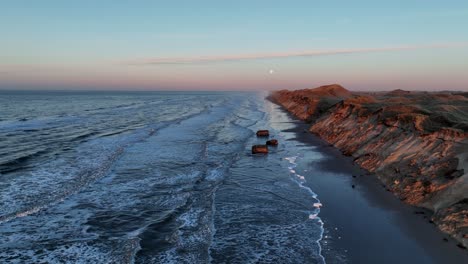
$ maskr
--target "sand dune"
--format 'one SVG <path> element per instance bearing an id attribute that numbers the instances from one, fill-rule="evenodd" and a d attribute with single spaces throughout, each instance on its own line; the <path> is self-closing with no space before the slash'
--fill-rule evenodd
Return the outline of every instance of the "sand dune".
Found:
<path id="1" fill-rule="evenodd" d="M 403 201 L 410 204 L 431 209 L 434 213 L 432 219 L 441 230 L 450 234 L 468 247 L 468 94 L 461 92 L 439 92 L 435 93 L 398 90 L 377 93 L 351 92 L 337 84 L 310 89 L 291 91 L 283 90 L 272 93 L 269 98 L 284 107 L 299 118 L 312 123 L 310 131 L 341 150 L 344 154 L 353 156 L 356 163 L 371 172 L 375 173 L 388 188 Z"/>

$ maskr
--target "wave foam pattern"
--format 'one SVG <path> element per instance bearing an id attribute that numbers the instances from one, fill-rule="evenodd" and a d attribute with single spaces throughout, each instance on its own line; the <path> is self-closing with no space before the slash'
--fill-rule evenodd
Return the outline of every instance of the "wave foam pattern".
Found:
<path id="1" fill-rule="evenodd" d="M 89 103 L 90 98 L 79 100 L 73 111 L 55 112 L 48 108 L 49 116 L 27 117 L 27 121 L 14 121 L 22 116 L 0 122 L 0 133 L 10 135 L 9 143 L 18 142 L 18 148 L 7 145 L 13 149 L 30 149 L 41 148 L 41 137 L 53 138 L 49 133 L 58 133 L 55 140 L 48 143 L 48 151 L 11 165 L 16 156 L 1 156 L 0 195 L 0 261 L 15 263 L 33 262 L 114 263 L 183 263 L 262 262 L 277 261 L 286 263 L 300 261 L 321 263 L 319 240 L 323 230 L 317 219 L 309 219 L 310 212 L 319 212 L 312 204 L 318 201 L 291 179 L 283 156 L 291 154 L 281 147 L 266 158 L 249 155 L 249 145 L 258 139 L 252 139 L 254 130 L 268 125 L 268 118 L 259 100 L 250 94 L 219 94 L 173 95 L 132 95 L 119 103 L 114 102 L 120 97 L 111 97 L 101 102 Z M 34 133 L 30 142 L 21 142 L 25 137 L 24 133 Z"/>

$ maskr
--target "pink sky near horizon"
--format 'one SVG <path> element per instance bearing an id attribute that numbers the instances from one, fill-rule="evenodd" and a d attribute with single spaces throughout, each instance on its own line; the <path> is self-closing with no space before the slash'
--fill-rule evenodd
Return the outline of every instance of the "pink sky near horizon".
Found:
<path id="1" fill-rule="evenodd" d="M 338 83 L 351 90 L 375 91 L 399 89 L 416 90 L 468 90 L 468 77 L 464 69 L 468 68 L 468 62 L 461 61 L 455 64 L 453 57 L 461 54 L 468 54 L 468 46 L 459 44 L 444 46 L 399 47 L 333 51 L 335 50 L 316 51 L 317 54 L 306 55 L 302 52 L 279 54 L 267 55 L 263 54 L 255 55 L 226 56 L 211 57 L 210 62 L 206 62 L 204 57 L 200 61 L 191 57 L 180 63 L 181 58 L 174 58 L 179 63 L 167 63 L 169 59 L 165 58 L 163 63 L 154 60 L 138 60 L 142 63 L 128 63 L 124 60 L 68 64 L 55 63 L 3 65 L 0 69 L 0 89 L 68 89 L 129 90 L 266 90 L 311 88 L 326 84 Z"/>
<path id="2" fill-rule="evenodd" d="M 319 1 L 299 0 L 274 2 L 265 0 L 247 1 L 186 1 L 182 4 L 175 1 L 70 1 L 45 0 L 37 1 L 6 1 L 0 11 L 0 35 L 5 36 L 0 43 L 0 89 L 119 90 L 265 90 L 309 88 L 336 82 L 351 90 L 369 90 L 374 91 L 400 89 L 415 90 L 468 90 L 468 36 L 465 32 L 468 21 L 468 4 L 460 1 L 420 1 L 414 0 L 380 1 Z"/>

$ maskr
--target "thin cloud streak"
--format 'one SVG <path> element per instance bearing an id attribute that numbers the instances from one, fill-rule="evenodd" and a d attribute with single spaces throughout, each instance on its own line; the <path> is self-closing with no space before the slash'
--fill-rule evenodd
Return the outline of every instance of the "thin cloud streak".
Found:
<path id="1" fill-rule="evenodd" d="M 309 57 L 329 55 L 352 54 L 363 53 L 386 52 L 426 49 L 432 49 L 468 47 L 468 42 L 461 42 L 459 43 L 431 44 L 426 45 L 400 46 L 376 48 L 346 49 L 324 50 L 293 52 L 281 53 L 259 54 L 232 55 L 212 56 L 188 57 L 173 57 L 144 59 L 124 62 L 127 65 L 159 65 L 182 64 L 201 64 L 205 63 L 228 62 L 271 59 L 302 57 Z"/>

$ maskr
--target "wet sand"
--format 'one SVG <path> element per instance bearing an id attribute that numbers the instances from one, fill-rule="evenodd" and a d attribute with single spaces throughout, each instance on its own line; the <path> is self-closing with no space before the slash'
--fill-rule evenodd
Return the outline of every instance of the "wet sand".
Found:
<path id="1" fill-rule="evenodd" d="M 295 140 L 314 147 L 326 158 L 319 161 L 311 161 L 297 168 L 305 173 L 308 186 L 316 193 L 323 206 L 319 215 L 324 223 L 325 232 L 322 242 L 322 253 L 328 263 L 468 263 L 468 251 L 457 247 L 458 243 L 447 235 L 438 230 L 430 220 L 430 212 L 423 209 L 407 205 L 402 202 L 385 188 L 375 175 L 370 174 L 354 164 L 352 158 L 344 156 L 340 151 L 314 135 L 308 132 L 309 125 L 289 115 L 296 126 L 294 129 L 284 130 L 283 133 L 293 133 Z"/>

